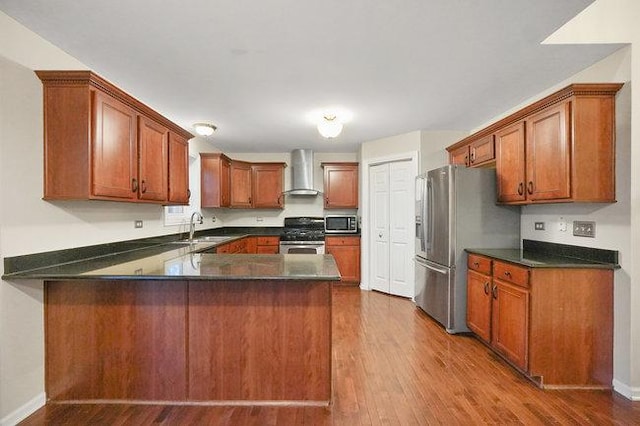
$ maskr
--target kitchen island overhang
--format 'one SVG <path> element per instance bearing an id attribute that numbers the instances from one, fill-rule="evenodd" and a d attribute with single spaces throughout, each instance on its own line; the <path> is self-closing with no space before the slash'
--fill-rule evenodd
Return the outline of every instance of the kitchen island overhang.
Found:
<path id="1" fill-rule="evenodd" d="M 159 255 L 82 272 L 79 265 L 58 266 L 53 270 L 33 271 L 18 278 L 39 278 L 45 280 L 45 357 L 46 391 L 48 400 L 59 402 L 117 402 L 199 404 L 273 404 L 328 405 L 331 401 L 331 286 L 341 278 L 331 255 L 228 255 L 188 253 L 175 257 Z"/>

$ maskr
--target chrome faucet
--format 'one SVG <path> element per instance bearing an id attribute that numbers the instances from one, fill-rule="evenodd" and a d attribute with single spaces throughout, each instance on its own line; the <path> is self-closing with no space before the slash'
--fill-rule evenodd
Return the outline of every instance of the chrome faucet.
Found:
<path id="1" fill-rule="evenodd" d="M 193 212 L 190 219 L 189 238 L 189 242 L 193 242 L 193 239 L 195 231 L 195 220 L 197 220 L 199 224 L 203 224 L 203 216 L 198 212 Z"/>

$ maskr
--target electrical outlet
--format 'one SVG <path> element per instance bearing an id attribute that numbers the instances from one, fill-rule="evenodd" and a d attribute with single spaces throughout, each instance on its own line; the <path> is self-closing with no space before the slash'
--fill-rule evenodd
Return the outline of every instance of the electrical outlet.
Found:
<path id="1" fill-rule="evenodd" d="M 143 221 L 141 220 L 135 220 L 134 223 L 134 227 L 137 228 L 143 228 Z"/>
<path id="2" fill-rule="evenodd" d="M 215 223 L 217 219 L 216 216 L 212 216 L 212 222 L 214 222 Z"/>
<path id="3" fill-rule="evenodd" d="M 534 222 L 534 229 L 537 230 L 545 230 L 545 222 Z"/>
<path id="4" fill-rule="evenodd" d="M 561 232 L 566 232 L 567 230 L 567 224 L 566 220 L 562 217 L 560 217 L 560 220 L 558 224 L 558 230 Z"/>
<path id="5" fill-rule="evenodd" d="M 575 236 L 595 238 L 596 221 L 573 221 L 573 235 Z"/>

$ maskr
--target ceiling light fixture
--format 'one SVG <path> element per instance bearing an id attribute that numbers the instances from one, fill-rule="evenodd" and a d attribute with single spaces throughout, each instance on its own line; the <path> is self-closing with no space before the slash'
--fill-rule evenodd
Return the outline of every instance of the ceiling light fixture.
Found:
<path id="1" fill-rule="evenodd" d="M 318 132 L 324 137 L 328 139 L 334 138 L 338 136 L 341 132 L 343 128 L 343 124 L 338 117 L 334 114 L 323 114 L 321 121 L 317 125 Z"/>
<path id="2" fill-rule="evenodd" d="M 216 126 L 208 123 L 194 123 L 193 127 L 198 135 L 205 136 L 211 136 L 217 128 Z"/>

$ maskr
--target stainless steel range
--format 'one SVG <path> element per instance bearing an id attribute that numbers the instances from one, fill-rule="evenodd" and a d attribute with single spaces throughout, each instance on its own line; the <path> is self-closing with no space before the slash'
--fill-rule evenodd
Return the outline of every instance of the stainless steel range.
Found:
<path id="1" fill-rule="evenodd" d="M 284 219 L 284 229 L 280 238 L 280 254 L 304 253 L 311 254 L 325 254 L 324 231 L 324 217 L 288 217 Z"/>

